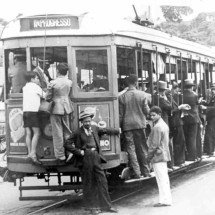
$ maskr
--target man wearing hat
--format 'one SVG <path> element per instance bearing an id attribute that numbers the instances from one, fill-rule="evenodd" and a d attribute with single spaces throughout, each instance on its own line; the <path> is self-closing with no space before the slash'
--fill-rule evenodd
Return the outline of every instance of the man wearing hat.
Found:
<path id="1" fill-rule="evenodd" d="M 128 154 L 130 164 L 128 164 L 133 174 L 132 176 L 137 179 L 141 178 L 141 175 L 146 177 L 150 176 L 149 172 L 149 168 L 146 158 L 147 160 L 148 147 L 146 143 L 145 129 L 146 127 L 146 117 L 149 112 L 149 108 L 145 92 L 136 89 L 138 81 L 137 75 L 131 74 L 127 79 L 128 86 L 128 90 L 123 94 L 119 96 L 119 111 L 120 125 L 122 129 L 125 140 L 125 147 Z"/>
<path id="2" fill-rule="evenodd" d="M 154 103 L 157 107 L 158 105 L 162 111 L 161 116 L 165 123 L 169 126 L 169 118 L 171 114 L 172 109 L 172 105 L 169 97 L 167 97 L 166 92 L 168 88 L 167 87 L 167 82 L 160 80 L 157 84 L 157 91 L 154 95 Z M 169 140 L 169 150 L 171 155 L 171 159 L 168 163 L 168 166 L 171 168 L 173 168 L 174 163 L 173 154 L 173 143 L 171 137 Z"/>
<path id="3" fill-rule="evenodd" d="M 171 103 L 166 95 L 167 86 L 167 82 L 163 81 L 158 81 L 157 86 L 157 91 L 154 95 L 154 105 L 159 106 L 161 108 L 162 112 L 162 119 L 167 123 L 165 124 L 169 125 L 169 121 L 168 117 L 169 117 L 171 113 L 172 107 Z"/>
<path id="4" fill-rule="evenodd" d="M 201 142 L 197 139 L 197 134 L 200 121 L 199 113 L 198 112 L 198 96 L 193 90 L 193 86 L 195 86 L 192 79 L 186 79 L 184 82 L 183 102 L 183 103 L 187 104 L 191 107 L 190 109 L 186 111 L 186 113 L 183 118 L 184 125 L 183 126 L 186 144 L 187 153 L 186 156 L 186 160 L 189 161 L 193 161 L 197 159 L 197 143 Z"/>
<path id="5" fill-rule="evenodd" d="M 119 129 L 107 128 L 100 128 L 96 126 L 91 124 L 94 114 L 89 112 L 85 110 L 79 114 L 79 120 L 81 121 L 82 125 L 78 130 L 74 132 L 69 140 L 65 144 L 65 149 L 74 154 L 71 161 L 75 166 L 80 168 L 82 178 L 83 186 L 83 196 L 86 208 L 94 214 L 100 213 L 100 210 L 110 212 L 118 212 L 112 206 L 108 190 L 107 180 L 103 169 L 101 164 L 106 163 L 106 159 L 102 153 L 100 146 L 100 136 L 104 134 L 110 134 L 119 135 Z"/>

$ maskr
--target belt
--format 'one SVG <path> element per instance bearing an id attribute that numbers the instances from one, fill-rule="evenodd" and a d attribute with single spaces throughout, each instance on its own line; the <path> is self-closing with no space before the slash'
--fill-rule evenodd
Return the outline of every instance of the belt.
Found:
<path id="1" fill-rule="evenodd" d="M 88 147 L 85 149 L 93 151 L 97 151 L 97 148 L 95 147 Z"/>

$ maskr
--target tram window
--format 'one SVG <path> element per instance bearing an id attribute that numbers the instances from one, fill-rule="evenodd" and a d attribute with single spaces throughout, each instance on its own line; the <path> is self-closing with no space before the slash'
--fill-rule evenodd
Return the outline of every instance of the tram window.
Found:
<path id="1" fill-rule="evenodd" d="M 196 68 L 194 60 L 192 63 L 192 68 L 191 67 L 191 63 L 189 59 L 188 64 L 188 78 L 190 79 L 194 79 L 195 75 Z M 190 70 L 192 69 L 192 71 Z"/>
<path id="2" fill-rule="evenodd" d="M 57 63 L 62 62 L 67 62 L 67 48 L 65 47 L 46 47 L 45 50 L 45 55 L 44 52 L 44 47 L 40 47 L 36 48 L 31 48 L 31 58 L 32 70 L 38 67 L 43 70 L 43 62 L 44 64 L 44 73 L 47 74 L 45 77 L 47 81 L 51 81 L 49 80 L 54 79 L 57 77 L 57 73 L 56 69 Z M 45 58 L 45 62 L 44 60 Z"/>
<path id="3" fill-rule="evenodd" d="M 169 63 L 166 63 L 166 78 L 168 81 L 169 82 L 173 80 L 176 80 L 177 79 L 175 73 L 176 75 L 176 64 L 171 64 L 171 73 L 169 70 Z"/>
<path id="4" fill-rule="evenodd" d="M 147 53 L 143 52 L 142 55 L 142 68 L 141 66 L 141 58 L 140 51 L 137 52 L 137 57 L 138 73 L 138 80 L 139 89 L 141 89 L 148 92 L 149 91 L 150 83 L 150 78 L 151 64 L 151 60 L 150 53 Z M 143 79 L 143 83 L 142 81 Z M 142 72 L 141 70 L 142 69 Z"/>
<path id="5" fill-rule="evenodd" d="M 108 72 L 107 51 L 108 50 L 76 50 L 76 59 L 77 79 L 78 91 L 81 92 L 100 92 L 109 91 Z"/>
<path id="6" fill-rule="evenodd" d="M 23 87 L 26 83 L 25 78 L 25 74 L 27 70 L 26 57 L 26 53 L 25 49 L 15 49 L 13 50 L 6 50 L 5 55 L 5 60 L 6 78 L 7 82 L 6 83 L 7 94 L 10 93 L 22 93 L 22 89 Z"/>
<path id="7" fill-rule="evenodd" d="M 119 92 L 123 90 L 126 86 L 126 80 L 125 82 L 126 77 L 127 77 L 131 74 L 135 74 L 136 72 L 136 66 L 135 55 L 135 51 L 134 49 L 130 49 L 126 48 L 117 47 L 117 63 L 118 81 L 118 85 L 119 89 L 118 90 Z"/>

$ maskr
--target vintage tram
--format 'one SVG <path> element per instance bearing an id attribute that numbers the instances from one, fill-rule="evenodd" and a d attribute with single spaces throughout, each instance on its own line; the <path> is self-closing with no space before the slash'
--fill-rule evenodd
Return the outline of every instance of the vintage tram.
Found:
<path id="1" fill-rule="evenodd" d="M 68 77 L 73 83 L 71 99 L 74 104 L 75 111 L 71 118 L 71 130 L 76 129 L 80 125 L 78 119 L 80 111 L 87 109 L 94 113 L 93 123 L 102 126 L 119 128 L 118 95 L 125 86 L 125 79 L 128 75 L 133 73 L 138 75 L 140 82 L 140 87 L 144 88 L 144 80 L 148 79 L 150 92 L 153 93 L 153 82 L 163 77 L 170 83 L 172 79 L 182 83 L 184 79 L 189 78 L 195 79 L 196 84 L 200 86 L 199 94 L 204 97 L 207 90 L 214 79 L 213 65 L 215 58 L 215 54 L 210 48 L 172 36 L 162 32 L 135 24 L 125 20 L 115 20 L 99 18 L 89 13 L 79 16 L 75 16 L 68 14 L 51 14 L 20 17 L 10 22 L 3 30 L 1 37 L 3 43 L 4 55 L 5 89 L 4 93 L 6 108 L 7 135 L 6 139 L 7 145 L 7 164 L 8 170 L 14 173 L 14 178 L 20 178 L 20 191 L 34 189 L 53 189 L 57 190 L 76 189 L 80 188 L 79 171 L 70 164 L 59 165 L 54 156 L 50 122 L 49 115 L 43 113 L 41 119 L 41 135 L 37 149 L 37 153 L 42 163 L 40 166 L 35 165 L 27 159 L 27 148 L 25 142 L 25 133 L 22 118 L 22 88 L 25 84 L 24 73 L 33 70 L 41 59 L 50 61 L 49 75 L 54 79 L 56 75 L 56 65 L 60 62 L 67 62 L 70 67 Z M 116 170 L 127 165 L 127 155 L 121 148 L 120 138 L 116 136 L 103 136 L 100 142 L 101 147 L 108 162 L 103 166 L 111 174 L 119 174 Z M 29 176 L 44 177 L 48 180 L 52 176 L 58 178 L 59 186 L 38 186 L 26 187 L 22 186 L 22 179 Z M 65 184 L 61 181 L 61 177 L 66 175 L 71 177 L 70 182 Z M 33 197 L 25 197 L 21 195 L 20 200 L 36 199 Z"/>

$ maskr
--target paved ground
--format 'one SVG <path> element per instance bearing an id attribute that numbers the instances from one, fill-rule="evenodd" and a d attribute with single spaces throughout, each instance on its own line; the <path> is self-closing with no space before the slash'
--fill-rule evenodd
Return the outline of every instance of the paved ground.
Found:
<path id="1" fill-rule="evenodd" d="M 189 215 L 215 215 L 215 165 L 177 177 L 171 180 L 173 200 L 173 206 L 162 208 L 154 208 L 153 204 L 157 202 L 158 193 L 156 184 L 147 184 L 143 191 L 141 191 L 131 196 L 114 203 L 114 204 L 119 210 L 119 215 L 140 215 L 144 214 L 151 215 L 182 215 L 180 214 Z M 53 201 L 38 201 L 22 202 L 18 201 L 19 192 L 18 191 L 18 187 L 14 187 L 13 184 L 2 182 L 0 186 L 1 193 L 0 198 L 0 214 L 7 214 L 24 215 L 38 209 L 42 206 L 51 204 Z M 84 215 L 88 213 L 83 210 L 81 198 L 75 198 L 75 199 L 55 208 L 36 214 L 57 215 Z M 34 182 L 38 184 L 38 180 L 30 180 L 25 182 L 29 184 Z M 215 158 L 210 160 L 215 163 Z M 36 193 L 37 192 L 29 193 L 33 195 Z M 41 185 L 44 181 L 40 181 Z"/>

